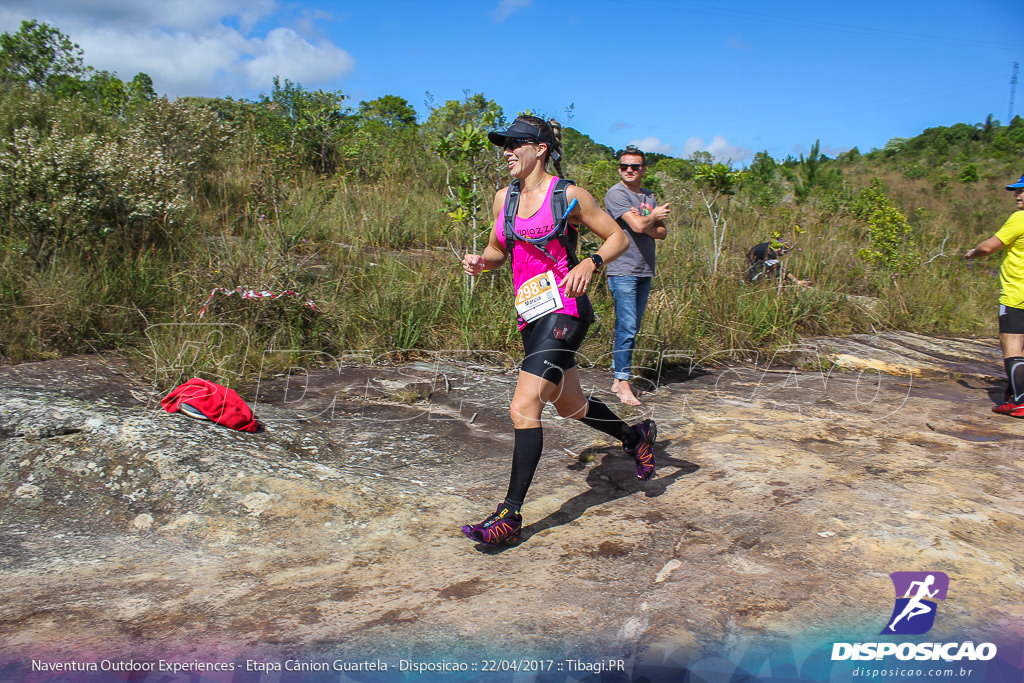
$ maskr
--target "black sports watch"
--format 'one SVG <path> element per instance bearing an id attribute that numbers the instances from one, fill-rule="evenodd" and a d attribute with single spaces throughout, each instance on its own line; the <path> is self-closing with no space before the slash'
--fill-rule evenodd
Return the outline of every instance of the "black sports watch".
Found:
<path id="1" fill-rule="evenodd" d="M 595 264 L 595 271 L 600 269 L 603 265 L 603 258 L 599 254 L 595 253 L 589 256 L 590 260 Z"/>

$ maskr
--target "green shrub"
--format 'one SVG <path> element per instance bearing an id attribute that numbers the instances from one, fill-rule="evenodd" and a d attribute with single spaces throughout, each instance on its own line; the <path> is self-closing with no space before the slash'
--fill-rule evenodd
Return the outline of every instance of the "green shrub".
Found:
<path id="1" fill-rule="evenodd" d="M 964 166 L 957 179 L 962 183 L 973 183 L 978 182 L 979 178 L 978 167 L 973 163 L 969 163 Z"/>
<path id="2" fill-rule="evenodd" d="M 859 193 L 851 208 L 854 216 L 867 223 L 871 245 L 858 251 L 858 256 L 870 263 L 895 273 L 904 272 L 915 267 L 918 258 L 914 250 L 914 234 L 912 226 L 886 195 L 885 189 L 880 179 L 873 177 L 870 186 Z"/>

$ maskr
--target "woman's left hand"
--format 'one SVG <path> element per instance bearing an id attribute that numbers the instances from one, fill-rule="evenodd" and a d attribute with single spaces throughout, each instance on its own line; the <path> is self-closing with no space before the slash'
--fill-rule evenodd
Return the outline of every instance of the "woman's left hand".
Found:
<path id="1" fill-rule="evenodd" d="M 566 276 L 562 281 L 558 283 L 559 288 L 564 286 L 564 295 L 570 298 L 575 298 L 587 293 L 588 288 L 596 268 L 592 260 L 588 259 L 583 259 L 578 265 L 568 272 Z"/>

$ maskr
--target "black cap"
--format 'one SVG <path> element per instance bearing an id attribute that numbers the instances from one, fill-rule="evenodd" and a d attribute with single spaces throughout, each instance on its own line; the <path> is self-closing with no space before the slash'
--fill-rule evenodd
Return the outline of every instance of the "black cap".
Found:
<path id="1" fill-rule="evenodd" d="M 560 157 L 555 148 L 550 136 L 544 134 L 540 128 L 526 121 L 517 118 L 505 132 L 493 131 L 489 132 L 487 136 L 490 142 L 499 147 L 504 147 L 509 139 L 515 140 L 532 141 L 547 144 L 551 158 L 557 161 Z"/>
<path id="2" fill-rule="evenodd" d="M 488 133 L 488 138 L 491 143 L 499 147 L 504 147 L 508 139 L 521 140 L 529 140 L 547 143 L 538 127 L 525 121 L 517 120 L 504 132 L 492 131 Z"/>

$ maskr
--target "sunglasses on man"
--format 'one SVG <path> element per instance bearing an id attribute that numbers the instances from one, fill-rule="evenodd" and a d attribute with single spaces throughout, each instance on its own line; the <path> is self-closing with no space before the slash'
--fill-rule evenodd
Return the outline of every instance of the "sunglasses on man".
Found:
<path id="1" fill-rule="evenodd" d="M 645 166 L 643 164 L 631 163 L 633 164 L 619 163 L 619 170 L 624 172 L 628 170 L 632 170 L 638 172 Z"/>

